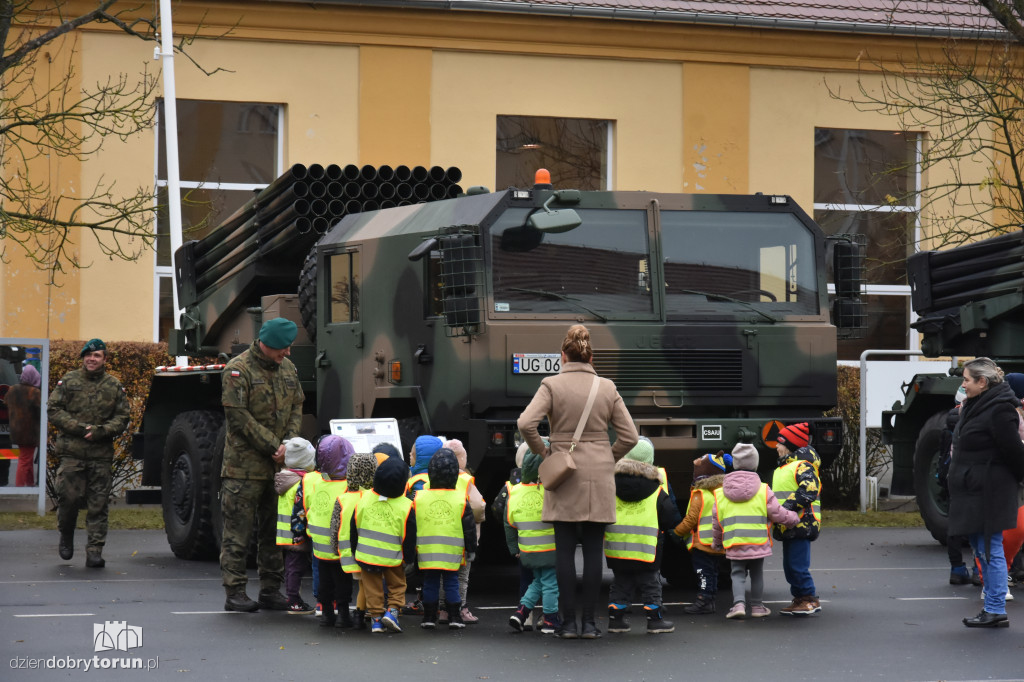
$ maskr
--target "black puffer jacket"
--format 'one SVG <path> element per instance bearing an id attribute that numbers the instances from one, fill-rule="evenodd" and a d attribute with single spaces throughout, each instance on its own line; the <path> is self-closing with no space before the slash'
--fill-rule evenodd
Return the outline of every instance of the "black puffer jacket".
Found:
<path id="1" fill-rule="evenodd" d="M 990 535 L 1016 526 L 1018 504 L 1017 499 L 1018 484 L 1024 477 L 1024 447 L 1018 433 L 1018 414 L 1015 408 L 1020 403 L 1007 383 L 998 383 L 974 398 L 964 400 L 959 420 L 953 434 L 952 459 L 948 476 L 950 503 L 948 532 L 955 535 L 978 533 Z"/>
<path id="2" fill-rule="evenodd" d="M 627 459 L 617 461 L 614 471 L 616 497 L 626 502 L 636 502 L 645 499 L 659 489 L 658 469 L 649 464 Z M 613 558 L 606 558 L 608 567 L 614 571 L 656 571 L 660 569 L 664 531 L 672 530 L 682 521 L 678 510 L 664 491 L 658 491 L 657 508 L 659 531 L 657 552 L 654 563 L 647 563 L 629 559 Z"/>

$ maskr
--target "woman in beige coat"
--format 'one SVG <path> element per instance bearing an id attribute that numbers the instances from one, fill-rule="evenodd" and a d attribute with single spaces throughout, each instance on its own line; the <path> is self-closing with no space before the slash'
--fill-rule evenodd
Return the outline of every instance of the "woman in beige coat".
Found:
<path id="1" fill-rule="evenodd" d="M 555 533 L 557 578 L 563 615 L 562 629 L 558 633 L 561 638 L 577 638 L 578 634 L 574 607 L 576 583 L 575 550 L 578 541 L 582 543 L 584 563 L 581 605 L 583 639 L 600 637 L 595 621 L 602 572 L 603 542 L 605 525 L 616 521 L 615 506 L 614 464 L 638 442 L 638 436 L 634 424 L 612 381 L 600 378 L 597 395 L 581 437 L 573 453 L 578 470 L 555 490 L 545 490 L 542 520 L 554 524 Z M 530 449 L 547 457 L 554 452 L 567 451 L 584 409 L 596 373 L 593 367 L 589 332 L 582 324 L 570 327 L 562 346 L 561 369 L 558 375 L 545 378 L 534 397 L 519 418 L 518 427 Z M 547 448 L 536 427 L 547 416 L 549 422 L 551 447 Z M 611 446 L 608 436 L 609 424 L 615 429 L 616 441 Z"/>

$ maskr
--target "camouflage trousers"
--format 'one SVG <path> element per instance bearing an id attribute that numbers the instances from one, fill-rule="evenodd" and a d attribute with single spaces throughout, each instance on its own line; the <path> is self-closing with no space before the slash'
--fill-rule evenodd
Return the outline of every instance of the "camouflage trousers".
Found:
<path id="1" fill-rule="evenodd" d="M 284 563 L 281 548 L 276 545 L 276 526 L 278 497 L 274 489 L 273 480 L 260 480 L 221 478 L 220 500 L 223 522 L 220 562 L 223 586 L 228 589 L 244 588 L 247 582 L 246 562 L 255 523 L 257 535 L 257 563 L 261 592 L 279 590 L 283 580 Z"/>
<path id="2" fill-rule="evenodd" d="M 113 478 L 112 459 L 77 459 L 63 456 L 58 467 L 56 477 L 57 502 L 58 506 L 57 515 L 58 530 L 62 532 L 73 531 L 76 525 L 80 508 L 86 508 L 87 548 L 103 549 L 108 528 L 108 508 Z"/>

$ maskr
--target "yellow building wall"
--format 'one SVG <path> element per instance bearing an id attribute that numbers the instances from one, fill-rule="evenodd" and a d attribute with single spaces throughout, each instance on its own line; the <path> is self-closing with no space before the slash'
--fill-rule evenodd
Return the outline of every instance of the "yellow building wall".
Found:
<path id="1" fill-rule="evenodd" d="M 683 126 L 684 134 L 683 157 L 683 185 L 679 191 L 691 193 L 747 193 L 749 174 L 749 148 L 752 112 L 750 104 L 750 68 L 744 65 L 731 65 L 700 63 L 686 63 L 683 67 Z"/>
<path id="2" fill-rule="evenodd" d="M 432 163 L 459 166 L 463 172 L 462 186 L 485 185 L 495 190 L 496 148 L 496 116 L 505 115 L 572 117 L 614 120 L 611 174 L 614 189 L 678 192 L 682 182 L 682 77 L 680 64 L 603 59 L 530 56 L 485 55 L 441 51 L 434 54 L 434 71 L 431 98 L 431 141 Z"/>

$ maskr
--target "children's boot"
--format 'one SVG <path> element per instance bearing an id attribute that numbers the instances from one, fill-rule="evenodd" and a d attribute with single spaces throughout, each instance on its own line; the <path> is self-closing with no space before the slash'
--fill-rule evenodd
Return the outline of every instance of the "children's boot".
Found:
<path id="1" fill-rule="evenodd" d="M 345 605 L 339 605 L 338 610 L 336 627 L 340 629 L 350 629 L 354 627 L 353 619 L 347 604 Z"/>
<path id="2" fill-rule="evenodd" d="M 421 624 L 421 628 L 426 629 L 434 629 L 437 624 L 438 603 L 428 603 L 424 602 L 422 605 L 423 609 L 423 618 Z"/>
<path id="3" fill-rule="evenodd" d="M 629 605 L 627 604 L 611 603 L 608 607 L 608 619 L 609 617 L 608 630 L 609 633 L 620 633 L 629 632 L 630 628 L 625 615 Z"/>
<path id="4" fill-rule="evenodd" d="M 336 614 L 334 610 L 330 605 L 324 604 L 323 610 L 319 625 L 322 627 L 334 627 L 336 624 Z"/>
<path id="5" fill-rule="evenodd" d="M 951 567 L 949 580 L 949 584 L 954 585 L 965 585 L 970 583 L 971 579 L 966 565 L 960 564 L 962 565 Z"/>
<path id="6" fill-rule="evenodd" d="M 461 603 L 459 602 L 447 604 L 449 618 L 448 627 L 450 629 L 460 629 L 465 628 L 466 624 L 463 619 L 461 611 Z"/>
<path id="7" fill-rule="evenodd" d="M 684 613 L 692 615 L 703 615 L 715 613 L 715 604 L 714 597 L 700 592 L 693 603 L 688 605 L 683 608 Z"/>
<path id="8" fill-rule="evenodd" d="M 674 624 L 664 618 L 664 610 L 662 606 L 650 604 L 644 606 L 644 610 L 647 620 L 647 634 L 657 634 L 674 632 Z"/>
<path id="9" fill-rule="evenodd" d="M 353 626 L 355 630 L 366 630 L 366 611 L 357 608 L 354 612 L 353 621 Z"/>

